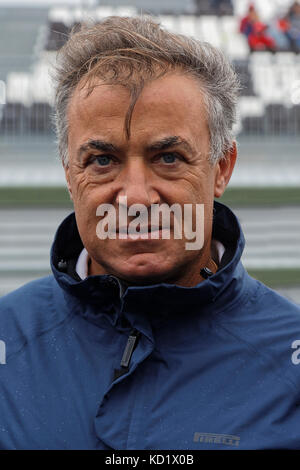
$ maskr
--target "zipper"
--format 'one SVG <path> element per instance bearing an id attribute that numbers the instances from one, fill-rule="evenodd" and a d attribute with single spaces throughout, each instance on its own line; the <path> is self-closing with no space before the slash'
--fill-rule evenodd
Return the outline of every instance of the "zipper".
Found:
<path id="1" fill-rule="evenodd" d="M 120 364 L 120 368 L 119 369 L 115 369 L 114 374 L 113 381 L 117 379 L 119 377 L 127 373 L 129 370 L 130 361 L 134 350 L 138 344 L 138 340 L 140 336 L 140 332 L 138 330 L 134 329 L 130 332 L 123 354 Z"/>

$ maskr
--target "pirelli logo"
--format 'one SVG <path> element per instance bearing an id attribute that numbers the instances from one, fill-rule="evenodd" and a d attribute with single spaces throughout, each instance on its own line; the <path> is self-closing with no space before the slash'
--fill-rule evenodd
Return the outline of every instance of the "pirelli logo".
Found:
<path id="1" fill-rule="evenodd" d="M 239 436 L 229 435 L 223 434 L 205 433 L 195 432 L 193 440 L 193 442 L 203 443 L 216 444 L 221 444 L 231 446 L 239 446 L 240 438 Z"/>

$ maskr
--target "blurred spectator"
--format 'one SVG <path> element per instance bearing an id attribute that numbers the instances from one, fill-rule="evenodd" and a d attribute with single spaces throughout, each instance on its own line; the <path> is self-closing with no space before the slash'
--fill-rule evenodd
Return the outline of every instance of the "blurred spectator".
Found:
<path id="1" fill-rule="evenodd" d="M 249 6 L 247 15 L 241 20 L 240 27 L 240 32 L 246 35 L 247 37 L 252 33 L 254 24 L 259 21 L 259 18 L 257 13 L 253 4 L 250 4 Z"/>
<path id="2" fill-rule="evenodd" d="M 289 42 L 291 50 L 298 53 L 300 52 L 300 5 L 299 1 L 295 1 L 291 6 L 288 11 L 285 17 L 280 20 L 279 23 L 281 29 L 285 34 Z"/>
<path id="3" fill-rule="evenodd" d="M 290 43 L 286 35 L 285 29 L 285 25 L 286 21 L 281 18 L 278 18 L 274 17 L 269 24 L 268 33 L 275 41 L 276 45 L 276 49 L 279 51 L 286 51 L 290 50 Z"/>
<path id="4" fill-rule="evenodd" d="M 248 10 L 247 15 L 241 20 L 240 27 L 240 32 L 247 36 L 249 46 L 251 51 L 267 50 L 276 51 L 276 43 L 274 39 L 268 34 L 268 27 L 265 23 L 261 22 L 258 14 L 253 4 L 250 4 Z"/>

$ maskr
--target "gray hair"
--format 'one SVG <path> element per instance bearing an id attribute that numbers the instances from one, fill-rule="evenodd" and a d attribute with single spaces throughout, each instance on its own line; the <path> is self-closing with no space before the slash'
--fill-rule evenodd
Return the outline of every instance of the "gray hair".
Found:
<path id="1" fill-rule="evenodd" d="M 236 120 L 236 106 L 240 85 L 237 76 L 232 67 L 221 51 L 209 44 L 186 36 L 168 32 L 150 17 L 122 17 L 112 16 L 96 24 L 82 24 L 79 29 L 72 31 L 68 40 L 58 53 L 55 74 L 55 106 L 54 117 L 59 153 L 64 165 L 68 165 L 68 122 L 67 115 L 69 102 L 79 82 L 89 85 L 90 93 L 99 78 L 110 84 L 119 84 L 131 90 L 131 102 L 125 120 L 125 128 L 128 138 L 130 135 L 130 121 L 134 106 L 145 83 L 173 70 L 178 70 L 191 75 L 198 79 L 203 91 L 210 137 L 210 160 L 212 164 L 220 160 L 232 147 L 233 137 L 233 126 Z"/>

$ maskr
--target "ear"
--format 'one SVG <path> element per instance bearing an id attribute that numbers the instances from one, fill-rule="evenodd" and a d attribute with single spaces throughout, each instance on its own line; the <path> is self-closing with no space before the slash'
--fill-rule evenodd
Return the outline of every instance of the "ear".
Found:
<path id="1" fill-rule="evenodd" d="M 64 167 L 65 174 L 67 185 L 68 190 L 70 197 L 71 200 L 73 201 L 71 185 L 70 178 L 70 173 L 69 164 L 67 163 L 68 164 L 63 164 L 63 169 Z"/>
<path id="2" fill-rule="evenodd" d="M 222 196 L 230 179 L 236 162 L 237 156 L 237 146 L 235 140 L 230 149 L 224 156 L 216 165 L 215 170 L 215 178 L 214 197 L 218 198 Z"/>

